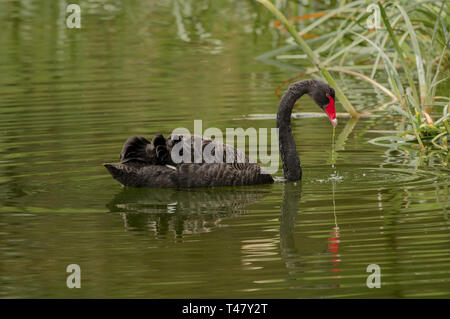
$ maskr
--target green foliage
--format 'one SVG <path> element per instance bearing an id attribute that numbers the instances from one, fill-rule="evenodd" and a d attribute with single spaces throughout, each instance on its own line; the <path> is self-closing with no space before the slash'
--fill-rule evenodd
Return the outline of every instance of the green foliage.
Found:
<path id="1" fill-rule="evenodd" d="M 440 74 L 443 68 L 443 62 L 448 54 L 448 43 L 443 17 L 444 1 L 439 9 L 425 4 L 416 12 L 413 7 L 405 8 L 397 2 L 384 5 L 378 1 L 378 5 L 384 25 L 394 48 L 395 53 L 392 60 L 397 60 L 401 62 L 403 73 L 407 79 L 406 90 L 402 88 L 394 90 L 397 100 L 401 102 L 403 112 L 398 112 L 408 118 L 410 128 L 400 134 L 408 143 L 416 143 L 423 149 L 433 147 L 447 151 L 447 142 L 450 132 L 448 128 L 448 104 L 443 106 L 443 116 L 434 122 L 426 111 L 431 112 L 437 99 L 435 95 L 438 84 L 447 80 L 448 76 L 440 79 Z M 394 70 L 394 63 L 385 63 L 390 75 L 390 82 L 403 83 L 403 79 Z M 388 9 L 391 17 L 399 13 L 404 23 L 397 26 L 399 31 L 395 32 L 388 17 Z"/>
<path id="2" fill-rule="evenodd" d="M 257 0 L 269 9 L 282 23 L 286 27 L 287 31 L 291 34 L 297 44 L 301 47 L 303 51 L 308 57 L 313 65 L 321 72 L 324 77 L 335 89 L 336 95 L 341 102 L 345 109 L 353 116 L 358 116 L 358 114 L 349 101 L 334 79 L 324 66 L 323 67 L 316 53 L 312 51 L 312 50 L 306 42 L 306 41 L 301 38 L 295 30 L 293 26 L 287 19 L 270 1 L 266 0 Z"/>
<path id="3" fill-rule="evenodd" d="M 369 1 L 340 2 L 337 8 L 323 12 L 296 17 L 290 21 L 299 21 L 308 20 L 308 24 L 304 25 L 300 33 L 295 32 L 289 20 L 278 11 L 277 16 L 299 46 L 291 44 L 266 53 L 258 58 L 268 61 L 272 58 L 276 58 L 277 64 L 282 65 L 278 61 L 285 57 L 298 62 L 305 60 L 314 64 L 326 76 L 323 71 L 343 73 L 358 77 L 387 94 L 392 100 L 383 112 L 400 115 L 397 126 L 401 133 L 396 137 L 384 141 L 392 141 L 398 144 L 399 139 L 405 143 L 425 149 L 448 150 L 447 142 L 450 137 L 448 128 L 449 124 L 448 112 L 450 97 L 440 95 L 444 94 L 448 95 L 450 84 L 449 40 L 447 27 L 450 23 L 450 3 L 425 0 L 413 1 L 379 1 L 374 11 L 368 11 Z M 366 21 L 379 11 L 380 25 L 372 29 L 368 28 Z M 384 69 L 387 88 L 377 81 L 380 77 L 379 69 Z M 306 55 L 285 55 L 290 51 L 300 48 Z M 268 0 L 256 0 L 266 5 L 274 7 Z M 305 73 L 313 73 L 315 70 L 307 69 Z"/>

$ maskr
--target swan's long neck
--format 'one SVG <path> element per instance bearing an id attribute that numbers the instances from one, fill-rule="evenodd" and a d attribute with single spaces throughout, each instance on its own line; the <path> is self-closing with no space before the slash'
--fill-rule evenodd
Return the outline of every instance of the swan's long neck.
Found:
<path id="1" fill-rule="evenodd" d="M 279 148 L 283 165 L 284 176 L 287 181 L 293 181 L 300 180 L 302 176 L 302 172 L 301 168 L 300 159 L 298 155 L 291 127 L 291 114 L 295 103 L 303 94 L 308 93 L 309 87 L 307 81 L 302 81 L 290 86 L 288 91 L 283 96 L 280 102 L 277 117 L 277 127 L 279 130 Z"/>

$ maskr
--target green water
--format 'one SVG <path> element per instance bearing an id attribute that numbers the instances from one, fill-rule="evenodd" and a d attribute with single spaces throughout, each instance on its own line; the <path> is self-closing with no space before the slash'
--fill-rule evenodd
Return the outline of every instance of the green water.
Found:
<path id="1" fill-rule="evenodd" d="M 64 26 L 65 6 L 63 1 L 23 1 L 8 0 L 0 2 L 0 218 L 0 297 L 52 297 L 239 298 L 420 297 L 450 297 L 449 169 L 432 162 L 418 165 L 417 153 L 372 145 L 366 141 L 395 129 L 393 117 L 387 116 L 357 119 L 339 118 L 332 166 L 330 162 L 332 127 L 325 117 L 295 118 L 292 125 L 305 176 L 301 182 L 234 188 L 181 190 L 124 189 L 112 178 L 101 164 L 117 160 L 123 142 L 131 135 L 150 137 L 159 132 L 169 134 L 176 126 L 192 129 L 194 120 L 203 119 L 203 128 L 273 128 L 278 100 L 273 91 L 280 83 L 300 72 L 254 59 L 259 55 L 285 44 L 285 39 L 269 27 L 272 17 L 253 1 L 80 1 L 82 8 L 82 29 L 73 31 Z M 342 86 L 358 109 L 371 109 L 388 100 L 383 94 L 345 76 Z M 81 268 L 81 289 L 67 289 L 66 266 L 77 263 Z M 366 287 L 368 264 L 378 264 L 381 270 L 381 289 Z M 300 101 L 300 111 L 319 112 L 308 97 Z"/>

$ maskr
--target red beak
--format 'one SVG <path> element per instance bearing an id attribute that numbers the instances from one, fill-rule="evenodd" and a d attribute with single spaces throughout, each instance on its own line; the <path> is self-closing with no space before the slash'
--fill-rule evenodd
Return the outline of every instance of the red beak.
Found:
<path id="1" fill-rule="evenodd" d="M 338 124 L 336 117 L 335 104 L 334 99 L 330 96 L 328 96 L 330 102 L 328 106 L 325 108 L 325 112 L 326 112 L 333 126 L 337 126 L 337 122 Z"/>

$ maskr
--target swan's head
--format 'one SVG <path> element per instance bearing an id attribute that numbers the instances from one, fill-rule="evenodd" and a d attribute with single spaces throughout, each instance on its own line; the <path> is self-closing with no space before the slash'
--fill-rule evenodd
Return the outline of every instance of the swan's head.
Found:
<path id="1" fill-rule="evenodd" d="M 335 108 L 335 92 L 333 88 L 327 83 L 320 81 L 316 81 L 315 85 L 310 92 L 311 97 L 315 102 L 328 116 L 333 126 L 337 125 L 336 113 Z"/>

